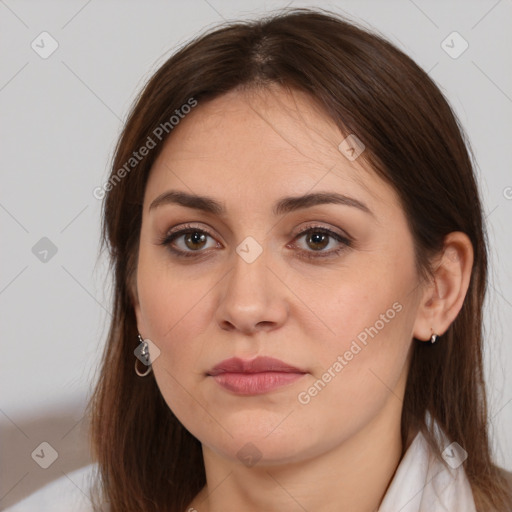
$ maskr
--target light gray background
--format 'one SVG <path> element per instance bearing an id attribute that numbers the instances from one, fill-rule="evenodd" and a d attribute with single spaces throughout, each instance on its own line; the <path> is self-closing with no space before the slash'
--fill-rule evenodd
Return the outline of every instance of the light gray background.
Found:
<path id="1" fill-rule="evenodd" d="M 150 1 L 29 1 L 0 0 L 0 29 L 2 60 L 0 73 L 1 157 L 0 221 L 1 225 L 0 284 L 1 327 L 0 424 L 2 435 L 0 510 L 47 482 L 89 462 L 82 411 L 89 394 L 110 318 L 110 287 L 104 258 L 97 259 L 101 202 L 93 197 L 93 189 L 105 181 L 114 146 L 134 95 L 177 46 L 223 19 L 248 18 L 285 5 L 322 7 L 341 12 L 381 32 L 428 71 L 447 96 L 468 133 L 475 154 L 489 228 L 491 259 L 491 283 L 487 306 L 485 359 L 493 429 L 492 438 L 498 464 L 512 470 L 512 343 L 512 272 L 511 257 L 512 178 L 511 167 L 512 74 L 510 67 L 512 0 L 434 1 L 423 0 L 310 2 L 268 2 L 224 0 Z M 30 454 L 45 440 L 56 449 L 60 457 L 46 471 L 37 465 Z M 470 44 L 467 50 L 455 60 L 445 52 L 440 43 L 455 30 Z M 43 60 L 30 45 L 45 30 L 60 44 L 51 56 Z M 58 252 L 44 263 L 31 250 L 42 237 L 50 238 Z"/>

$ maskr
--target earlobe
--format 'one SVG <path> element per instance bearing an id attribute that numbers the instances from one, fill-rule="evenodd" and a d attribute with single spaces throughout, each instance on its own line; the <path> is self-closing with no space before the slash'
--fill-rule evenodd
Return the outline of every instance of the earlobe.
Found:
<path id="1" fill-rule="evenodd" d="M 421 340 L 432 341 L 432 336 L 444 334 L 461 310 L 469 286 L 474 256 L 472 244 L 468 236 L 462 232 L 452 232 L 445 237 L 442 255 L 436 263 L 434 269 L 434 279 L 425 289 L 419 308 L 414 330 L 414 337 Z"/>

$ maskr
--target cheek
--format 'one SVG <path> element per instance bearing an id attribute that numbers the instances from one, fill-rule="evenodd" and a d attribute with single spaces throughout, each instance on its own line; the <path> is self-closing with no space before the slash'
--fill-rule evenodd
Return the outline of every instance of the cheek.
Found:
<path id="1" fill-rule="evenodd" d="M 326 283 L 320 293 L 308 293 L 308 304 L 312 310 L 319 312 L 318 316 L 325 327 L 321 342 L 316 342 L 309 349 L 316 359 L 314 378 L 310 378 L 310 384 L 317 382 L 316 388 L 306 393 L 305 400 L 316 401 L 325 405 L 334 404 L 359 409 L 362 404 L 375 404 L 388 396 L 406 369 L 406 364 L 412 337 L 417 296 L 411 292 L 417 281 L 414 265 L 409 253 L 396 253 L 391 257 L 363 265 L 351 267 L 351 271 L 335 282 Z M 309 327 L 303 326 L 306 331 L 313 332 L 313 322 Z"/>
<path id="2" fill-rule="evenodd" d="M 160 350 L 160 355 L 153 365 L 153 372 L 162 396 L 169 407 L 178 418 L 193 434 L 195 419 L 198 414 L 198 403 L 193 397 L 195 384 L 203 378 L 204 363 L 201 359 L 205 342 L 204 332 L 211 312 L 207 312 L 209 297 L 203 284 L 179 278 L 174 271 L 173 276 L 156 261 L 145 266 L 143 258 L 139 263 L 138 282 L 138 290 L 144 327 L 147 331 L 143 334 L 152 340 Z M 203 421 L 209 421 L 206 416 Z"/>
<path id="3" fill-rule="evenodd" d="M 303 279 L 298 279 L 294 289 L 299 297 L 308 298 L 304 302 L 311 313 L 301 316 L 302 327 L 307 331 L 322 330 L 322 343 L 316 343 L 314 350 L 326 354 L 342 354 L 350 348 L 355 340 L 363 348 L 373 345 L 385 345 L 388 351 L 391 347 L 384 340 L 392 340 L 394 345 L 407 338 L 402 332 L 405 325 L 409 325 L 412 319 L 404 313 L 411 309 L 409 292 L 414 280 L 414 271 L 407 272 L 407 266 L 403 265 L 400 273 L 380 262 L 376 261 L 359 269 L 354 266 L 332 279 L 320 281 L 321 286 L 314 288 Z"/>
<path id="4" fill-rule="evenodd" d="M 407 359 L 411 342 L 412 316 L 403 300 L 397 301 L 398 294 L 383 291 L 369 295 L 349 294 L 329 311 L 323 310 L 326 319 L 337 335 L 326 337 L 313 349 L 316 363 L 312 374 L 298 391 L 297 400 L 299 404 L 295 419 L 304 418 L 302 425 L 309 425 L 311 443 L 325 444 L 327 448 L 341 439 L 347 439 L 362 429 L 376 416 L 386 403 L 395 408 L 398 417 L 402 401 L 399 388 L 405 378 L 407 370 Z"/>
<path id="5" fill-rule="evenodd" d="M 163 258 L 142 252 L 140 256 L 137 283 L 143 325 L 145 329 L 144 336 L 149 338 L 157 345 L 161 352 L 153 367 L 157 376 L 163 372 L 167 373 L 171 379 L 175 378 L 184 384 L 196 375 L 201 375 L 206 369 L 200 357 L 207 339 L 204 333 L 211 323 L 213 314 L 212 291 L 219 278 L 206 274 L 200 279 L 190 279 L 190 273 L 180 275 L 175 267 L 171 269 Z M 166 394 L 176 392 L 176 383 L 166 389 Z"/>
<path id="6" fill-rule="evenodd" d="M 408 312 L 408 304 L 404 304 L 403 298 L 397 300 L 399 294 L 377 292 L 370 297 L 355 292 L 338 301 L 337 306 L 331 310 L 324 309 L 324 318 L 336 335 L 325 337 L 323 342 L 316 347 L 318 365 L 314 376 L 335 385 L 329 385 L 333 393 L 330 397 L 349 402 L 373 398 L 378 391 L 394 387 L 404 367 L 410 342 L 410 332 L 412 328 L 412 319 Z M 346 396 L 347 391 L 351 396 Z M 338 394 L 338 388 L 342 393 Z"/>
<path id="7" fill-rule="evenodd" d="M 186 324 L 188 328 L 193 330 L 200 327 L 198 320 L 205 318 L 199 311 L 204 304 L 209 287 L 203 278 L 200 282 L 190 278 L 190 272 L 185 279 L 182 273 L 176 270 L 176 266 L 172 267 L 160 251 L 152 248 L 146 248 L 140 251 L 137 275 L 137 284 L 143 322 L 148 331 L 148 336 L 152 335 L 155 343 L 160 343 L 167 345 L 169 340 L 177 339 L 176 333 Z M 212 287 L 214 282 L 212 278 Z"/>

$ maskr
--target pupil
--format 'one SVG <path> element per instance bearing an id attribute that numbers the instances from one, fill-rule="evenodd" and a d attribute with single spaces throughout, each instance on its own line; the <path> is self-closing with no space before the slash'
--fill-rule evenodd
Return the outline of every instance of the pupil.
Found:
<path id="1" fill-rule="evenodd" d="M 327 235 L 322 233 L 318 233 L 310 235 L 310 239 L 314 245 L 323 244 L 321 243 L 326 241 Z M 318 248 L 320 249 L 326 246 L 325 245 L 324 243 L 323 246 Z"/>
<path id="2" fill-rule="evenodd" d="M 195 232 L 190 234 L 189 234 L 187 238 L 187 241 L 192 240 L 192 244 L 200 244 L 201 242 L 204 243 L 205 239 L 205 234 Z"/>

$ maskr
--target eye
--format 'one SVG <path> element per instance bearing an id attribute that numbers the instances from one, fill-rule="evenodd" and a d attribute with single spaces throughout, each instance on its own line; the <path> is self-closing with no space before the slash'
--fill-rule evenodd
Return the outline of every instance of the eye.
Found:
<path id="1" fill-rule="evenodd" d="M 352 245 L 352 241 L 349 237 L 344 236 L 324 227 L 318 226 L 312 226 L 307 229 L 300 232 L 294 239 L 297 240 L 304 238 L 307 245 L 314 250 L 300 249 L 300 256 L 308 259 L 318 258 L 335 257 Z M 336 242 L 331 250 L 325 250 L 333 240 Z"/>
<path id="2" fill-rule="evenodd" d="M 303 249 L 299 249 L 299 257 L 309 259 L 318 258 L 335 257 L 352 246 L 352 241 L 348 236 L 344 236 L 324 227 L 318 226 L 311 226 L 295 235 L 294 242 L 304 237 L 306 245 L 314 250 Z M 208 238 L 213 238 L 209 231 L 195 227 L 191 225 L 183 225 L 180 229 L 167 233 L 159 242 L 159 244 L 167 247 L 171 253 L 179 257 L 197 257 L 211 251 L 203 250 L 210 248 L 218 248 L 222 246 L 215 242 L 208 247 Z M 329 250 L 324 250 L 334 241 L 335 247 Z M 294 243 L 288 246 L 295 248 L 296 244 Z"/>
<path id="3" fill-rule="evenodd" d="M 185 225 L 180 229 L 169 233 L 158 243 L 165 246 L 174 254 L 180 257 L 194 257 L 199 255 L 196 253 L 204 253 L 203 249 L 208 246 L 206 245 L 208 237 L 213 238 L 209 232 L 203 229 L 200 229 L 190 225 Z M 220 244 L 213 244 L 214 248 Z M 176 241 L 183 242 L 180 244 L 176 243 Z"/>

